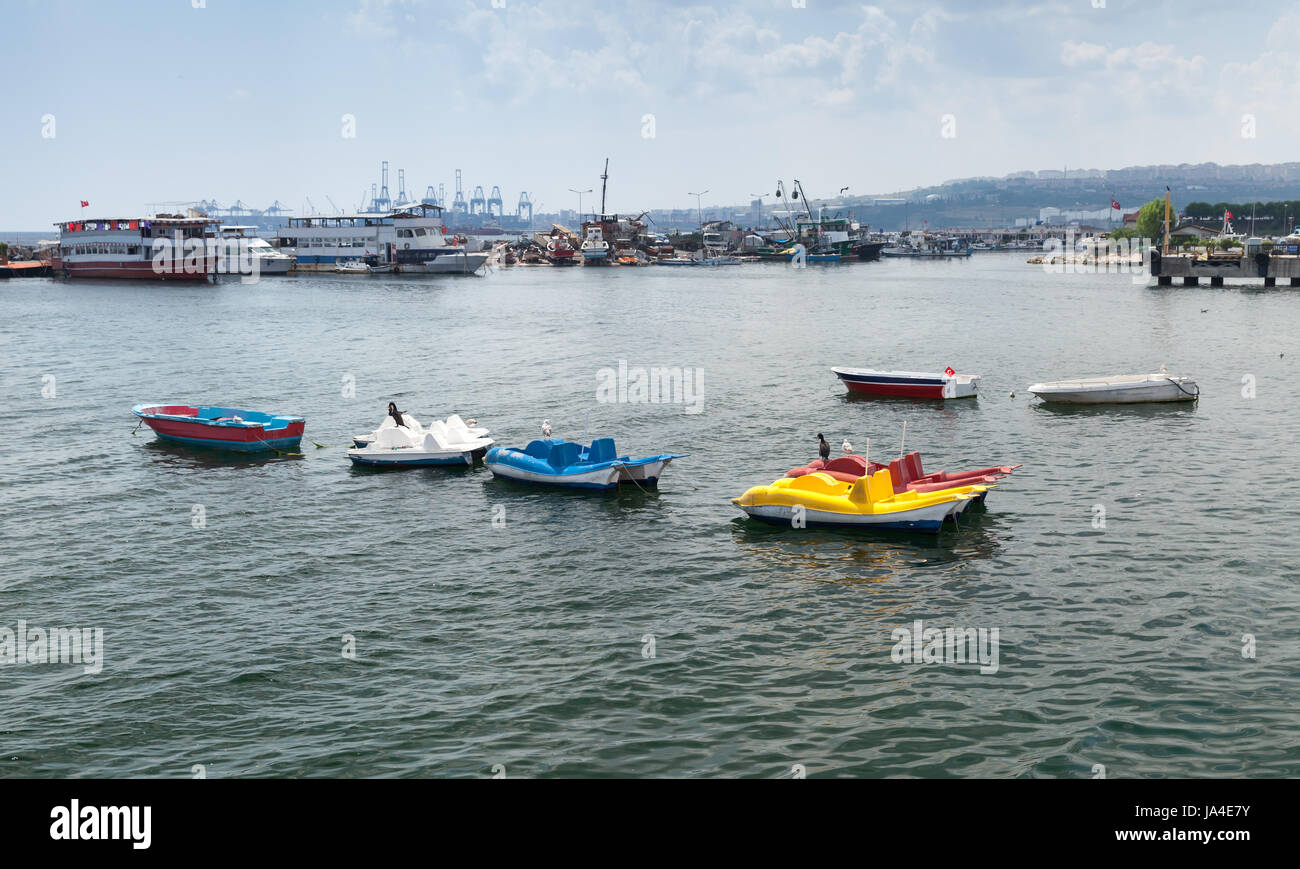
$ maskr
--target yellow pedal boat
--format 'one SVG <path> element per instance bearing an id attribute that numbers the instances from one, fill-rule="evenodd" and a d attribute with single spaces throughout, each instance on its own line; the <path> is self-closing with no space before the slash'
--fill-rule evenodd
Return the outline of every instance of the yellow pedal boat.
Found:
<path id="1" fill-rule="evenodd" d="M 767 486 L 755 486 L 731 501 L 749 516 L 762 521 L 799 526 L 826 526 L 871 528 L 939 533 L 946 518 L 957 516 L 987 493 L 989 487 L 982 485 L 963 486 L 923 493 L 906 490 L 895 495 L 889 469 L 882 469 L 867 477 L 861 477 L 852 483 L 842 482 L 824 473 L 819 472 L 793 478 L 782 478 Z"/>

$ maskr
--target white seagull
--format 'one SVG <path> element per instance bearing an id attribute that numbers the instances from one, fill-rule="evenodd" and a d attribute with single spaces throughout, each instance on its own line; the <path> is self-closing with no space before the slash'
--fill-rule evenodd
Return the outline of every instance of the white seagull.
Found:
<path id="1" fill-rule="evenodd" d="M 552 429 L 549 420 L 544 420 L 541 427 L 541 432 L 543 436 L 547 438 L 551 437 L 552 433 Z"/>
<path id="2" fill-rule="evenodd" d="M 853 448 L 850 442 L 846 438 L 842 444 L 842 449 L 845 454 L 853 454 Z"/>

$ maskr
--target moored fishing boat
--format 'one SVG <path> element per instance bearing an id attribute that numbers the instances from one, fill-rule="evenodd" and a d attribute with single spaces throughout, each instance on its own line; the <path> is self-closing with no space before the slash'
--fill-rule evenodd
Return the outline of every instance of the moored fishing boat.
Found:
<path id="1" fill-rule="evenodd" d="M 139 404 L 132 408 L 133 413 L 165 440 L 199 446 L 239 451 L 279 450 L 298 448 L 306 421 L 301 417 L 226 407 L 178 404 Z"/>
<path id="2" fill-rule="evenodd" d="M 685 454 L 666 454 L 636 459 L 617 455 L 613 438 L 597 438 L 588 446 L 557 438 L 545 438 L 532 441 L 522 450 L 508 447 L 493 447 L 487 453 L 485 463 L 495 476 L 516 481 L 564 487 L 603 490 L 612 489 L 622 481 L 648 487 L 657 485 L 659 477 L 673 459 L 684 458 Z"/>
<path id="3" fill-rule="evenodd" d="M 877 396 L 940 399 L 964 398 L 977 396 L 980 379 L 979 375 L 958 375 L 950 366 L 942 373 L 926 373 L 877 370 L 873 369 L 833 367 L 832 371 L 845 385 L 850 392 Z"/>
<path id="4" fill-rule="evenodd" d="M 603 238 L 603 233 L 600 225 L 587 225 L 586 230 L 586 236 L 581 245 L 581 253 L 585 264 L 602 264 L 606 262 L 609 254 L 610 248 L 609 242 Z"/>
<path id="5" fill-rule="evenodd" d="M 1163 366 L 1160 372 L 1147 375 L 1120 375 L 1037 383 L 1027 387 L 1029 391 L 1047 403 L 1084 404 L 1124 404 L 1193 401 L 1199 397 L 1199 386 L 1190 377 L 1169 375 Z"/>

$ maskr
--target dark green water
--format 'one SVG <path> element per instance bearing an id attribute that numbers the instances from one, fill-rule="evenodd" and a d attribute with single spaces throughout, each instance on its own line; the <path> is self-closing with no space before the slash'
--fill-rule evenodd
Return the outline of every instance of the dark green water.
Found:
<path id="1" fill-rule="evenodd" d="M 302 277 L 204 286 L 10 280 L 0 285 L 1 421 L 9 435 L 0 487 L 0 626 L 102 628 L 103 672 L 62 664 L 0 665 L 0 776 L 190 776 L 198 763 L 212 776 L 489 776 L 497 764 L 512 776 L 790 776 L 798 763 L 812 776 L 1090 777 L 1099 763 L 1110 777 L 1300 775 L 1300 622 L 1295 459 L 1300 442 L 1294 392 L 1300 293 L 1283 289 L 1146 288 L 1123 276 L 1047 275 L 1018 256 L 991 254 L 958 263 L 896 262 L 795 271 L 776 264 L 713 270 L 515 269 L 476 279 Z M 622 453 L 687 452 L 652 494 L 570 495 L 495 482 L 485 469 L 363 473 L 334 448 L 251 462 L 161 445 L 128 414 L 135 402 L 200 401 L 303 414 L 309 439 L 336 446 L 378 423 L 390 398 L 423 420 L 457 411 L 491 427 L 499 443 L 523 445 L 547 417 L 561 436 L 613 435 Z M 931 470 L 1020 462 L 1026 466 L 989 496 L 989 511 L 935 539 L 760 527 L 742 519 L 728 499 L 815 456 L 814 434 L 896 452 L 902 423 Z M 1198 405 L 1052 412 L 1023 390 L 1036 379 L 1153 370 L 1163 363 L 1200 381 Z M 982 373 L 982 398 L 947 404 L 848 400 L 828 370 L 833 364 Z M 983 676 L 974 665 L 893 663 L 891 631 L 921 618 L 927 626 L 999 629 L 999 671 Z M 596 403 L 597 371 L 618 364 L 704 368 L 703 413 L 673 405 Z M 343 634 L 356 637 L 355 661 L 342 656 Z M 1255 636 L 1256 658 L 1242 657 L 1243 634 Z M 1256 398 L 1242 397 L 1242 376 L 1255 377 Z M 207 527 L 192 527 L 193 505 L 203 505 Z"/>

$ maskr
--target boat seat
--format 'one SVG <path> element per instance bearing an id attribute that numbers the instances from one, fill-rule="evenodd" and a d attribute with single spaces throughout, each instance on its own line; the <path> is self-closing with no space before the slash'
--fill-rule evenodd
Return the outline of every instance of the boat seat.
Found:
<path id="1" fill-rule="evenodd" d="M 873 502 L 884 501 L 894 497 L 894 493 L 892 479 L 889 471 L 886 469 L 875 472 L 868 480 L 868 497 Z"/>
<path id="2" fill-rule="evenodd" d="M 532 440 L 523 451 L 526 455 L 543 460 L 549 460 L 552 445 L 550 441 L 546 440 Z"/>
<path id="3" fill-rule="evenodd" d="M 598 463 L 612 461 L 617 458 L 614 440 L 607 437 L 594 439 L 588 452 L 588 461 L 592 463 Z"/>
<path id="4" fill-rule="evenodd" d="M 412 439 L 404 428 L 394 426 L 387 428 L 380 429 L 375 438 L 374 445 L 381 449 L 392 449 L 402 447 L 408 447 L 412 445 Z"/>
<path id="5" fill-rule="evenodd" d="M 866 461 L 860 456 L 853 455 L 846 455 L 830 460 L 824 467 L 824 471 L 863 476 Z"/>
<path id="6" fill-rule="evenodd" d="M 907 475 L 906 480 L 909 482 L 917 480 L 925 476 L 922 464 L 921 455 L 917 450 L 909 453 L 904 457 L 907 470 Z"/>
<path id="7" fill-rule="evenodd" d="M 548 463 L 557 470 L 570 466 L 578 462 L 581 454 L 581 446 L 576 443 L 563 441 L 551 445 L 548 459 Z"/>
<path id="8" fill-rule="evenodd" d="M 814 472 L 806 475 L 791 479 L 785 488 L 792 490 L 836 494 L 842 490 L 843 482 L 835 479 L 824 472 Z"/>

